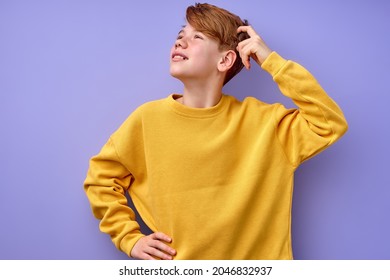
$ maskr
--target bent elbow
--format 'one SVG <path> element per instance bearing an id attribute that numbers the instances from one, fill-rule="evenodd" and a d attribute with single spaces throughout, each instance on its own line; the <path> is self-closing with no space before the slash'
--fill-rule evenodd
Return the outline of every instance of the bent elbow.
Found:
<path id="1" fill-rule="evenodd" d="M 345 118 L 343 118 L 341 119 L 333 125 L 333 134 L 331 143 L 333 143 L 340 139 L 348 130 L 349 128 L 348 123 Z"/>

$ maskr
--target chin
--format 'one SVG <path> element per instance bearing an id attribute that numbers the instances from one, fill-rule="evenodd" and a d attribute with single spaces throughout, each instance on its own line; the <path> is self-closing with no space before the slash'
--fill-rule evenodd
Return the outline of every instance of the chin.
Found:
<path id="1" fill-rule="evenodd" d="M 171 72 L 170 71 L 170 75 L 175 78 L 179 79 L 179 78 L 175 73 Z"/>
<path id="2" fill-rule="evenodd" d="M 170 75 L 175 78 L 181 80 L 182 77 L 183 79 L 183 74 L 177 71 L 175 71 L 171 69 L 170 71 Z"/>

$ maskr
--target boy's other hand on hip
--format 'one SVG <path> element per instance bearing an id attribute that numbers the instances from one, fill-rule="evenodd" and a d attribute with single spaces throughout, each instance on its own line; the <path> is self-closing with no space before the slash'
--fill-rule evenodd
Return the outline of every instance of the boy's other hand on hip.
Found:
<path id="1" fill-rule="evenodd" d="M 137 241 L 133 248 L 131 252 L 131 257 L 138 259 L 145 260 L 153 260 L 157 259 L 168 260 L 172 260 L 177 251 L 165 244 L 167 243 L 171 243 L 172 239 L 167 235 L 161 232 L 157 232 L 143 237 Z"/>

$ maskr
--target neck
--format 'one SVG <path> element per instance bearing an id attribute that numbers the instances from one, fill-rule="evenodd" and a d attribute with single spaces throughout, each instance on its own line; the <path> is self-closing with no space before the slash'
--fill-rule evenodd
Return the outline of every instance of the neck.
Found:
<path id="1" fill-rule="evenodd" d="M 222 85 L 216 84 L 212 86 L 205 84 L 201 85 L 197 84 L 190 84 L 186 83 L 184 86 L 184 90 L 183 97 L 177 100 L 183 104 L 183 105 L 194 108 L 208 108 L 217 105 L 220 100 L 222 96 Z"/>

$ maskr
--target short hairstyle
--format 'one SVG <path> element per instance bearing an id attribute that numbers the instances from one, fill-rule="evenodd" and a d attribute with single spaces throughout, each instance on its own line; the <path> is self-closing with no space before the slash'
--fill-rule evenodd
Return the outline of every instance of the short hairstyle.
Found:
<path id="1" fill-rule="evenodd" d="M 195 5 L 188 7 L 186 11 L 186 20 L 194 29 L 205 34 L 205 35 L 218 41 L 220 50 L 234 50 L 237 56 L 237 57 L 233 65 L 228 71 L 225 76 L 224 85 L 240 72 L 244 66 L 236 48 L 239 42 L 240 42 L 250 37 L 246 32 L 237 33 L 238 26 L 248 25 L 248 21 L 242 19 L 236 15 L 226 10 L 210 4 L 204 3 L 205 4 L 195 3 Z"/>

